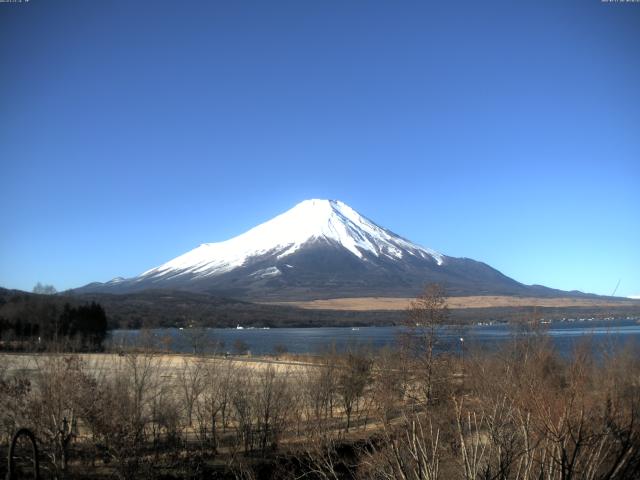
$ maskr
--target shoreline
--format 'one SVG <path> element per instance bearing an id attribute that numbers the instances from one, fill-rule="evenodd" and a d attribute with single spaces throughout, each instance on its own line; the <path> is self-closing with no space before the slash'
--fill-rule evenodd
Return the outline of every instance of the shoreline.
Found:
<path id="1" fill-rule="evenodd" d="M 447 306 L 451 309 L 477 309 L 515 307 L 561 308 L 582 307 L 601 308 L 624 307 L 640 307 L 640 300 L 631 299 L 609 300 L 604 301 L 600 299 L 564 297 L 556 298 L 532 297 L 494 296 L 479 296 L 447 297 Z M 265 305 L 291 306 L 311 310 L 364 311 L 397 311 L 406 310 L 415 298 L 401 297 L 351 297 L 347 298 L 323 299 L 304 301 L 264 302 L 255 302 Z"/>

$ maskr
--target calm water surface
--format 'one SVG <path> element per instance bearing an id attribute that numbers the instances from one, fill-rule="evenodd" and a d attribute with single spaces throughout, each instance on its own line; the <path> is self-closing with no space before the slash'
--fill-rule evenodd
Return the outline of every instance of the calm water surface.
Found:
<path id="1" fill-rule="evenodd" d="M 201 352 L 222 351 L 235 352 L 240 343 L 244 344 L 253 355 L 270 354 L 280 347 L 291 353 L 319 353 L 333 345 L 339 351 L 356 346 L 365 346 L 373 348 L 392 346 L 397 342 L 399 336 L 405 329 L 401 327 L 325 327 L 321 328 L 225 329 L 156 329 L 143 333 L 138 330 L 113 330 L 109 340 L 114 348 L 149 342 L 176 352 Z M 637 319 L 615 319 L 606 321 L 594 320 L 555 322 L 541 326 L 562 354 L 569 354 L 579 342 L 590 341 L 594 348 L 605 347 L 619 347 L 628 344 L 640 346 L 640 324 Z M 463 330 L 458 327 L 444 327 L 439 330 L 438 348 L 442 351 L 460 352 L 462 348 L 494 348 L 513 338 L 515 333 L 514 327 L 506 324 L 474 325 Z"/>

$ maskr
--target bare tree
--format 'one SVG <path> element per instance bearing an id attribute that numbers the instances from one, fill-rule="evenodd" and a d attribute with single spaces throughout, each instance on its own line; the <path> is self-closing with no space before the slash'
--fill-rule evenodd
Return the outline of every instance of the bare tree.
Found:
<path id="1" fill-rule="evenodd" d="M 270 364 L 257 373 L 257 383 L 253 398 L 254 402 L 253 410 L 256 416 L 256 426 L 258 437 L 258 445 L 264 457 L 269 449 L 276 449 L 279 438 L 285 427 L 290 414 L 291 400 L 291 394 L 288 383 L 288 370 L 279 373 L 274 365 Z"/>
<path id="2" fill-rule="evenodd" d="M 358 408 L 358 404 L 371 380 L 371 368 L 372 362 L 368 355 L 362 352 L 354 351 L 349 351 L 343 356 L 338 373 L 338 382 L 337 389 L 346 418 L 346 423 L 345 430 L 348 432 L 351 425 L 353 411 Z"/>
<path id="3" fill-rule="evenodd" d="M 276 358 L 280 358 L 288 353 L 288 349 L 286 345 L 282 344 L 278 344 L 274 346 L 274 353 L 276 356 Z"/>
<path id="4" fill-rule="evenodd" d="M 383 426 L 381 438 L 374 441 L 370 441 L 363 450 L 364 459 L 360 465 L 359 472 L 361 478 L 367 478 L 385 480 L 438 480 L 440 473 L 440 465 L 442 454 L 442 449 L 439 430 L 434 427 L 431 418 L 425 419 L 419 414 L 412 412 L 401 418 L 401 422 L 396 425 L 387 424 Z"/>
<path id="5" fill-rule="evenodd" d="M 210 439 L 213 452 L 217 453 L 218 443 L 218 429 L 221 428 L 224 434 L 228 425 L 229 407 L 234 389 L 235 375 L 237 366 L 234 362 L 227 360 L 221 361 L 210 361 L 205 364 L 202 381 L 202 401 L 196 404 L 198 421 L 201 432 L 202 440 Z"/>
<path id="6" fill-rule="evenodd" d="M 141 354 L 131 353 L 117 359 L 108 376 L 104 377 L 98 386 L 98 393 L 94 399 L 96 412 L 84 419 L 88 428 L 92 433 L 96 449 L 107 459 L 114 464 L 115 472 L 119 478 L 126 479 L 143 477 L 145 470 L 150 468 L 150 463 L 142 454 L 146 444 L 148 430 L 152 427 L 159 403 L 159 397 L 165 394 L 169 384 L 161 379 L 162 360 L 149 352 Z"/>
<path id="7" fill-rule="evenodd" d="M 343 442 L 343 433 L 325 428 L 325 426 L 313 422 L 309 427 L 306 433 L 306 440 L 302 446 L 298 454 L 298 459 L 302 466 L 305 473 L 297 478 L 317 478 L 323 480 L 339 480 L 353 478 L 350 473 L 349 469 L 345 468 L 344 461 L 340 454 L 340 447 Z"/>
<path id="8" fill-rule="evenodd" d="M 484 428 L 484 417 L 473 412 L 463 410 L 463 401 L 454 398 L 454 402 L 456 425 L 456 430 L 458 435 L 460 456 L 463 473 L 462 477 L 466 480 L 477 480 L 485 467 L 486 461 L 486 454 L 488 443 L 483 437 L 482 433 Z"/>
<path id="9" fill-rule="evenodd" d="M 252 400 L 254 393 L 254 387 L 249 370 L 243 367 L 234 371 L 235 378 L 230 398 L 235 419 L 236 435 L 236 443 L 243 448 L 246 454 L 253 448 L 254 436 L 253 419 L 255 414 L 253 408 L 255 404 Z"/>
<path id="10" fill-rule="evenodd" d="M 420 295 L 411 302 L 407 310 L 406 324 L 409 333 L 404 338 L 404 343 L 406 360 L 411 364 L 415 364 L 414 374 L 421 388 L 425 400 L 430 403 L 434 398 L 433 394 L 435 365 L 434 349 L 438 341 L 438 329 L 448 320 L 448 311 L 445 292 L 442 286 L 438 284 L 428 284 Z"/>
<path id="11" fill-rule="evenodd" d="M 223 343 L 210 335 L 210 331 L 202 327 L 189 327 L 181 331 L 189 346 L 192 354 L 217 354 L 223 347 Z"/>
<path id="12" fill-rule="evenodd" d="M 0 405 L 3 405 L 0 409 L 0 445 L 8 445 L 13 435 L 17 428 L 28 424 L 29 414 L 29 404 L 31 396 L 32 384 L 31 380 L 27 377 L 26 373 L 10 368 L 12 361 L 8 357 L 4 357 L 0 368 Z"/>
<path id="13" fill-rule="evenodd" d="M 183 424 L 182 420 L 184 411 L 180 396 L 174 389 L 172 383 L 167 381 L 161 383 L 156 394 L 151 398 L 150 405 L 150 421 L 148 427 L 152 437 L 154 452 L 157 458 L 160 452 L 163 436 L 167 445 L 174 448 L 178 445 L 181 438 Z"/>
<path id="14" fill-rule="evenodd" d="M 193 413 L 194 407 L 203 391 L 204 387 L 204 380 L 205 370 L 201 360 L 184 357 L 182 360 L 182 366 L 178 372 L 177 379 L 183 402 L 188 426 L 191 427 L 193 424 Z"/>
<path id="15" fill-rule="evenodd" d="M 86 373 L 84 361 L 77 355 L 67 355 L 65 356 L 49 356 L 38 362 L 38 367 L 35 379 L 36 390 L 30 403 L 29 415 L 39 438 L 45 445 L 44 451 L 49 458 L 54 474 L 58 478 L 65 477 L 68 469 L 69 455 L 69 447 L 77 431 L 78 420 L 90 416 L 94 408 L 94 399 L 96 391 L 96 381 Z"/>
<path id="16" fill-rule="evenodd" d="M 248 343 L 240 339 L 237 339 L 233 344 L 233 348 L 235 352 L 239 355 L 245 355 L 249 351 L 249 347 Z"/>
<path id="17" fill-rule="evenodd" d="M 33 288 L 33 293 L 39 294 L 50 295 L 56 294 L 57 292 L 56 288 L 53 285 L 43 284 L 41 282 L 37 282 L 37 283 Z"/>
<path id="18" fill-rule="evenodd" d="M 395 351 L 385 348 L 377 352 L 376 359 L 373 371 L 372 398 L 379 418 L 384 424 L 388 424 L 392 419 L 395 413 L 402 404 L 406 385 L 405 371 L 402 367 L 402 361 Z"/>
<path id="19" fill-rule="evenodd" d="M 314 421 L 318 424 L 326 424 L 333 416 L 333 408 L 338 389 L 338 367 L 333 359 L 329 357 L 322 357 L 322 361 L 317 368 L 308 369 L 303 376 L 302 381 L 304 404 L 307 410 L 307 418 Z"/>

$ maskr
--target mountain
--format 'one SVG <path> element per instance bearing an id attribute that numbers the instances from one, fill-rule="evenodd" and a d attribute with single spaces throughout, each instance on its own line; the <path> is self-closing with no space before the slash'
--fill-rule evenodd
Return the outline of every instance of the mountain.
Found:
<path id="1" fill-rule="evenodd" d="M 567 296 L 567 292 L 536 286 L 525 286 L 485 264 L 471 259 L 450 257 L 416 244 L 376 224 L 341 201 L 312 199 L 304 201 L 282 214 L 238 236 L 224 242 L 203 244 L 186 253 L 130 279 L 117 278 L 106 283 L 92 283 L 74 292 L 128 293 L 150 289 L 171 289 L 214 294 L 256 300 L 294 300 L 367 296 L 414 297 L 426 283 L 437 282 L 444 285 L 449 295 L 500 295 Z"/>

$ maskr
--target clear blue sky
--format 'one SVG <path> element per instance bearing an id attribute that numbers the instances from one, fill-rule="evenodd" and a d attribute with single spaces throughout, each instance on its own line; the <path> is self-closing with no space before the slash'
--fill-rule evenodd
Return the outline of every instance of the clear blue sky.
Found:
<path id="1" fill-rule="evenodd" d="M 619 295 L 640 295 L 640 4 L 606 3 L 596 0 L 408 2 L 402 1 L 102 1 L 34 0 L 0 5 L 0 286 L 30 290 L 38 280 L 65 289 L 118 276 L 133 276 L 203 243 L 228 239 L 308 198 L 339 198 L 380 224 L 416 242 L 449 255 L 478 259 L 523 282 L 610 295 L 620 278 Z"/>

